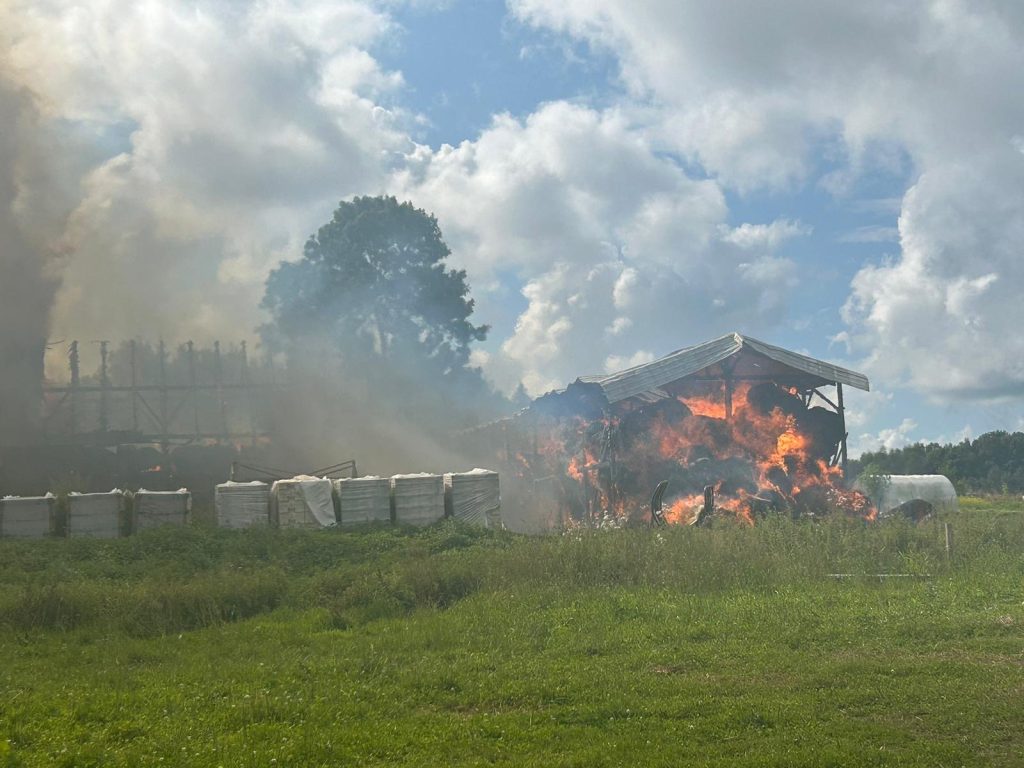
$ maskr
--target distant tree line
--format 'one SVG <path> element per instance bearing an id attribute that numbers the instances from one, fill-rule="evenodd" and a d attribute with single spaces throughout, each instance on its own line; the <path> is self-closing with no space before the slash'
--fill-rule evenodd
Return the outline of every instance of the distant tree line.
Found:
<path id="1" fill-rule="evenodd" d="M 859 460 L 851 462 L 849 474 L 852 478 L 864 472 L 894 474 L 942 474 L 949 478 L 960 493 L 990 493 L 1015 494 L 1024 493 L 1024 432 L 993 431 L 982 435 L 974 440 L 965 440 L 956 444 L 918 443 L 898 449 L 863 453 Z"/>

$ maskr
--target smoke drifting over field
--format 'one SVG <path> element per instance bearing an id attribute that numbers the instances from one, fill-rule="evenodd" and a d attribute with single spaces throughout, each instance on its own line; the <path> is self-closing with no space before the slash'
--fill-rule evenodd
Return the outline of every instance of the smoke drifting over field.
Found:
<path id="1" fill-rule="evenodd" d="M 31 193 L 33 183 L 45 182 L 44 151 L 39 142 L 42 130 L 36 110 L 28 94 L 18 91 L 5 81 L 0 70 L 0 363 L 0 444 L 21 441 L 34 430 L 43 368 L 42 354 L 49 328 L 49 316 L 58 284 L 54 268 L 55 258 L 49 246 L 40 239 L 33 216 L 38 216 L 40 202 Z"/>

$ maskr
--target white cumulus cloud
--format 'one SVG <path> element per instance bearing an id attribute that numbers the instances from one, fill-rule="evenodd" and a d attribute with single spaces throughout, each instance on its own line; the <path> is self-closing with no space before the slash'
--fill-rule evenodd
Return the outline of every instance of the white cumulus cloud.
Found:
<path id="1" fill-rule="evenodd" d="M 502 115 L 475 140 L 431 152 L 422 148 L 399 180 L 398 193 L 413 198 L 436 213 L 460 265 L 468 268 L 472 284 L 485 284 L 497 269 L 522 278 L 527 305 L 488 370 L 498 384 L 509 390 L 521 380 L 533 394 L 564 385 L 581 374 L 596 373 L 637 360 L 637 349 L 663 352 L 731 330 L 770 326 L 784 317 L 786 300 L 796 281 L 792 262 L 775 252 L 785 241 L 806 231 L 790 220 L 727 227 L 728 210 L 718 183 L 689 177 L 676 162 L 659 154 L 644 131 L 615 110 L 598 110 L 564 102 L 546 104 L 522 121 Z"/>

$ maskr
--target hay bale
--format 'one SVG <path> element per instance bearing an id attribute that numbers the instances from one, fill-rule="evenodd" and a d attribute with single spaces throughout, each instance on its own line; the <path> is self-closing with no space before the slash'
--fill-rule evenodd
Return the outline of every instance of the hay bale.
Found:
<path id="1" fill-rule="evenodd" d="M 293 478 L 275 481 L 271 489 L 271 518 L 280 528 L 296 528 L 317 529 L 334 526 L 337 521 L 333 503 L 332 482 L 328 479 L 301 475 Z"/>
<path id="2" fill-rule="evenodd" d="M 120 536 L 122 516 L 127 512 L 127 498 L 124 492 L 117 489 L 107 493 L 70 493 L 67 499 L 67 537 L 116 538 Z"/>
<path id="3" fill-rule="evenodd" d="M 238 529 L 256 526 L 265 526 L 269 524 L 270 511 L 270 486 L 261 481 L 243 482 L 230 481 L 215 486 L 215 509 L 217 525 L 224 528 Z"/>
<path id="4" fill-rule="evenodd" d="M 391 479 L 373 476 L 339 479 L 335 483 L 339 502 L 340 522 L 342 526 L 378 522 L 391 522 Z"/>
<path id="5" fill-rule="evenodd" d="M 44 538 L 51 533 L 56 498 L 50 493 L 42 497 L 22 497 L 8 496 L 0 500 L 0 536 L 15 538 Z"/>
<path id="6" fill-rule="evenodd" d="M 420 526 L 429 525 L 442 519 L 445 513 L 444 504 L 444 491 L 443 478 L 439 475 L 424 473 L 420 474 L 395 475 L 391 479 L 391 484 L 394 502 L 395 522 Z"/>
<path id="7" fill-rule="evenodd" d="M 143 488 L 134 494 L 133 504 L 134 514 L 133 531 L 140 531 L 169 525 L 182 526 L 187 524 L 191 507 L 191 493 L 183 488 L 176 491 L 149 491 Z"/>
<path id="8" fill-rule="evenodd" d="M 445 492 L 448 498 L 450 513 L 455 519 L 487 527 L 500 527 L 500 497 L 498 473 L 487 469 L 476 468 L 469 472 L 459 473 L 451 473 L 444 475 Z"/>
<path id="9" fill-rule="evenodd" d="M 854 484 L 853 488 L 867 495 L 877 507 L 880 518 L 903 514 L 909 509 L 920 510 L 920 506 L 903 508 L 911 502 L 926 502 L 936 512 L 958 512 L 958 498 L 954 487 L 949 479 L 942 475 L 887 475 L 879 476 L 861 475 Z"/>

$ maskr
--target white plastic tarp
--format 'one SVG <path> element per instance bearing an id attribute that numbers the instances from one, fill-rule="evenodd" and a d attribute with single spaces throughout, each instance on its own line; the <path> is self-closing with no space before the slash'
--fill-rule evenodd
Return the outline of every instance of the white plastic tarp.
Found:
<path id="1" fill-rule="evenodd" d="M 500 506 L 499 473 L 489 470 L 477 468 L 469 472 L 445 474 L 445 482 L 446 490 L 450 497 L 450 509 L 454 518 L 486 527 L 497 523 L 497 517 Z"/>
<path id="2" fill-rule="evenodd" d="M 425 473 L 419 474 L 396 475 L 391 478 L 394 500 L 395 522 L 423 526 L 431 524 L 444 517 L 444 488 L 442 476 Z"/>
<path id="3" fill-rule="evenodd" d="M 337 479 L 335 484 L 339 499 L 340 519 L 342 526 L 374 522 L 391 522 L 391 484 L 389 479 L 373 476 L 366 477 Z"/>
<path id="4" fill-rule="evenodd" d="M 302 475 L 289 479 L 276 481 L 271 488 L 272 502 L 276 509 L 277 522 L 280 527 L 294 527 L 307 528 L 328 527 L 336 525 L 331 480 Z"/>
<path id="5" fill-rule="evenodd" d="M 269 524 L 270 487 L 262 481 L 242 482 L 230 481 L 216 486 L 215 491 L 215 507 L 218 526 L 228 528 L 244 528 Z"/>
<path id="6" fill-rule="evenodd" d="M 126 496 L 121 490 L 115 489 L 108 493 L 88 493 L 84 494 L 73 492 L 68 495 L 67 504 L 67 535 L 71 537 L 116 538 L 120 535 L 121 517 L 126 505 Z"/>

